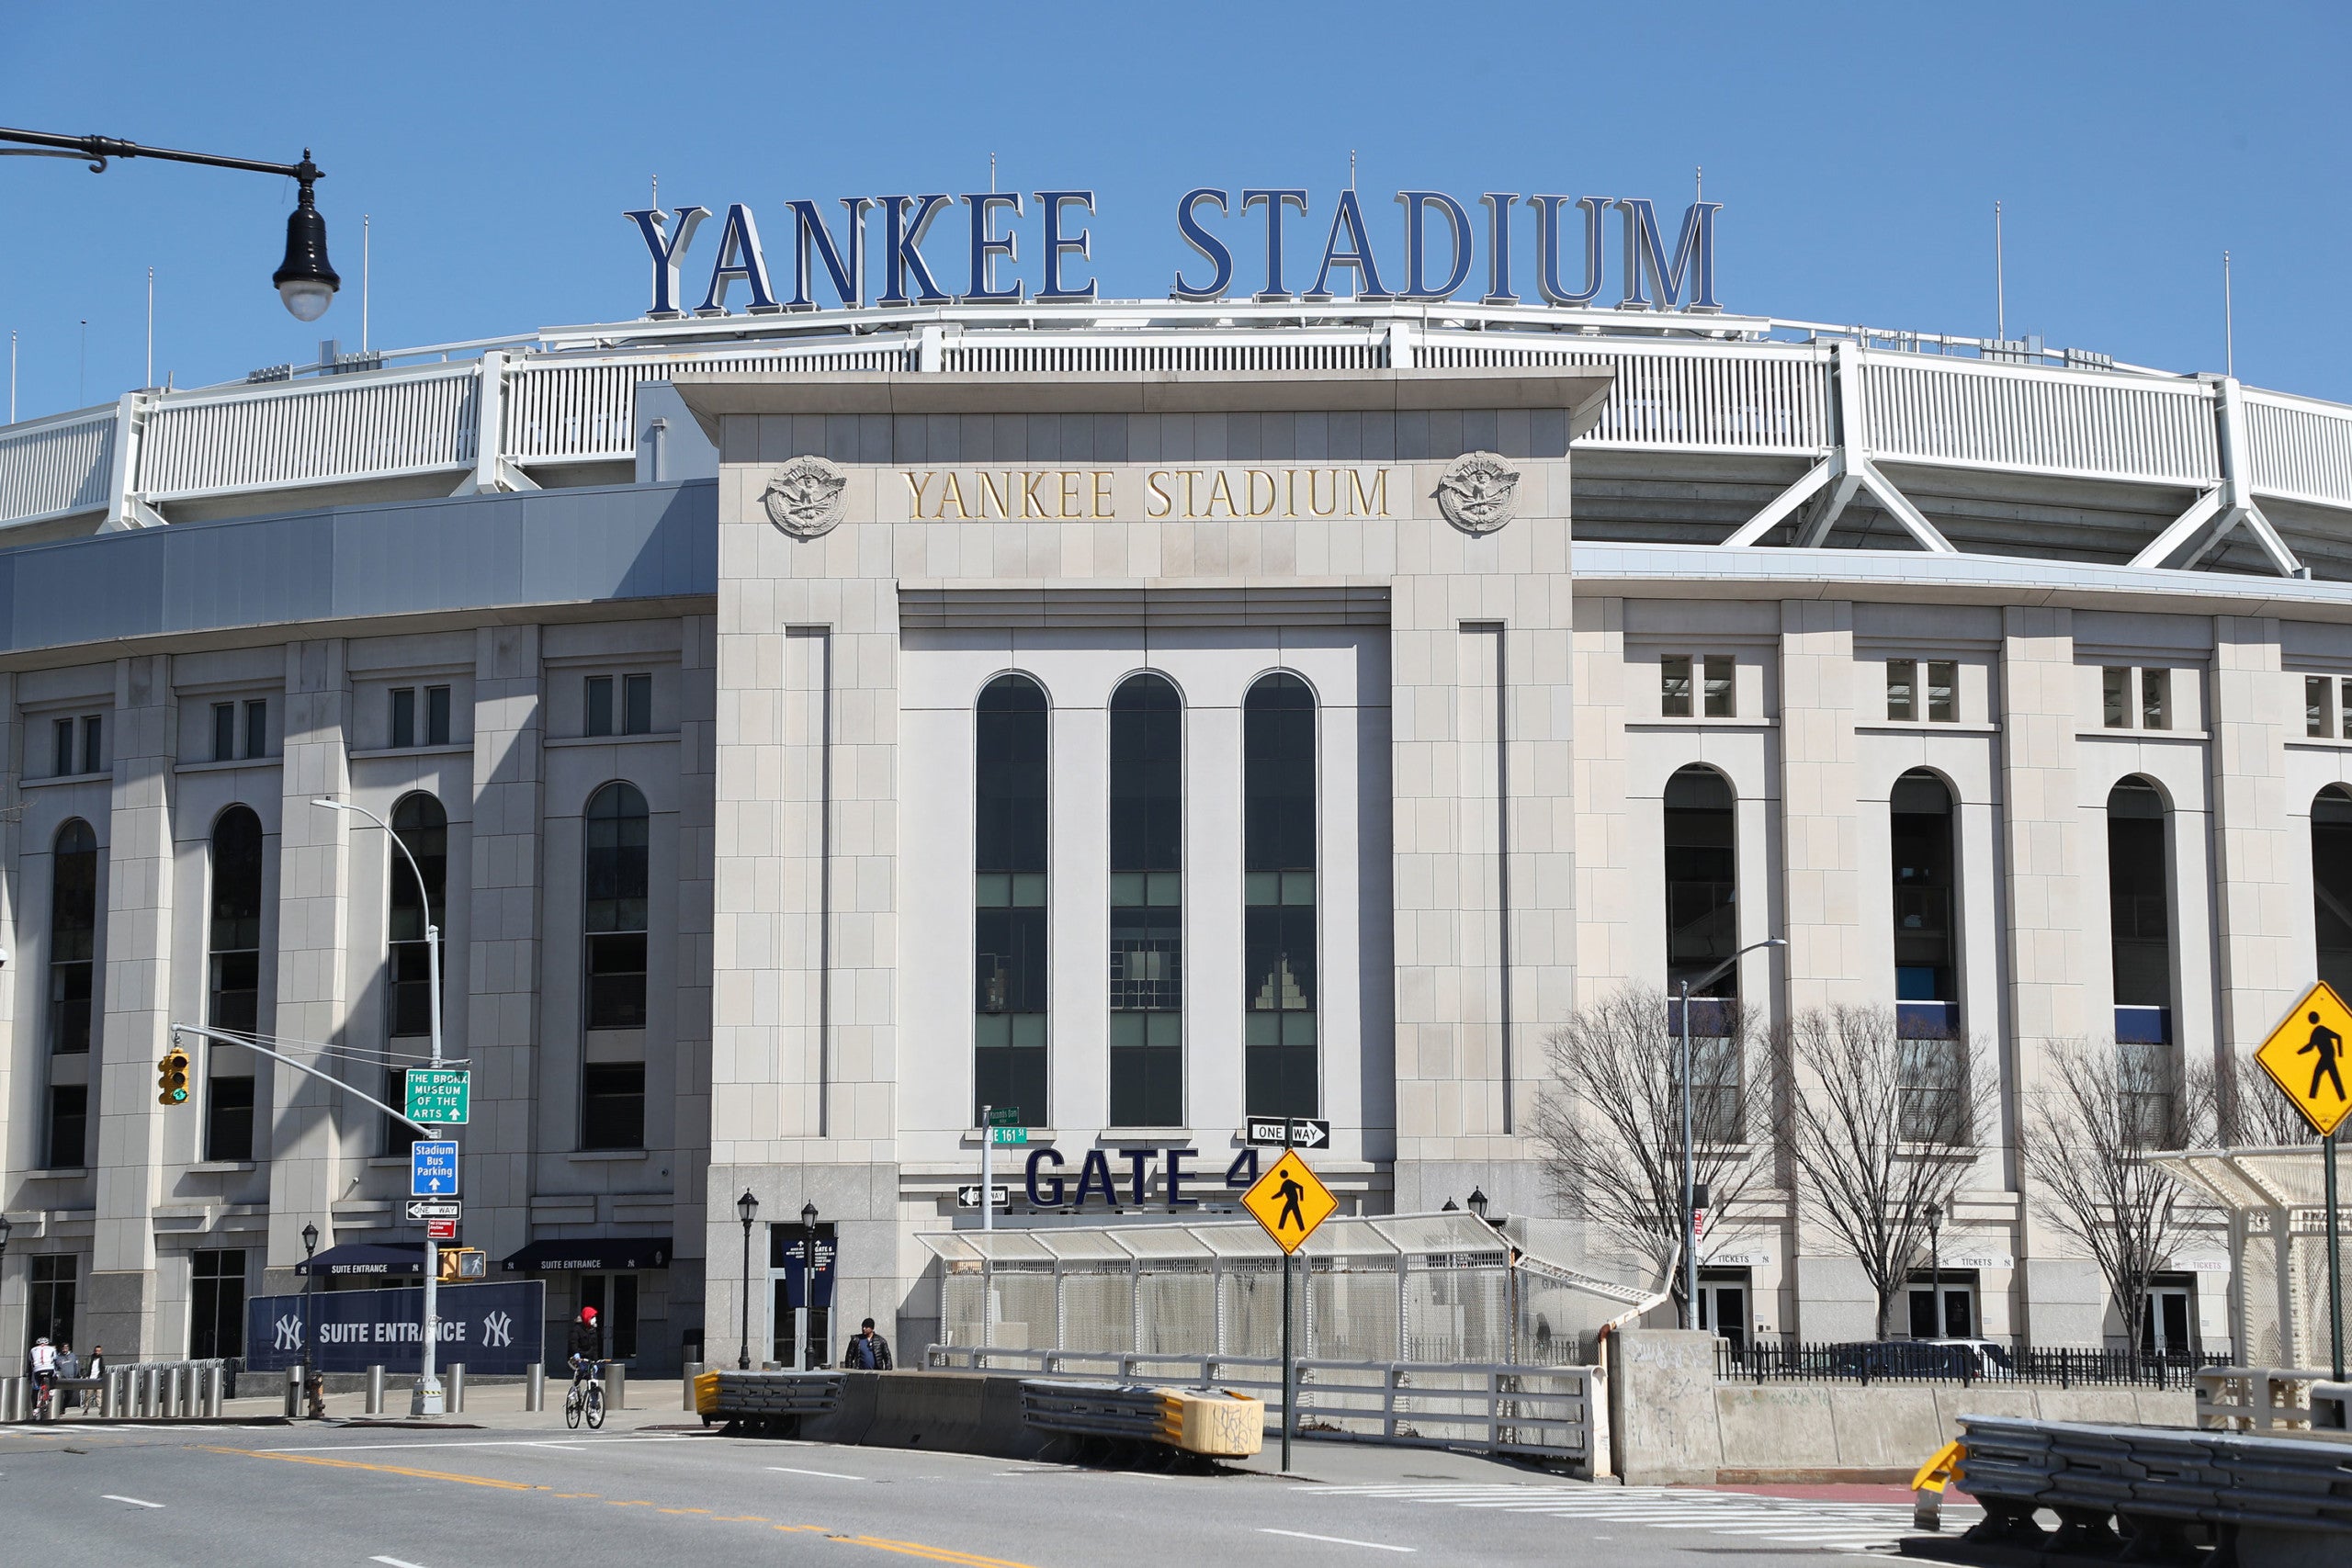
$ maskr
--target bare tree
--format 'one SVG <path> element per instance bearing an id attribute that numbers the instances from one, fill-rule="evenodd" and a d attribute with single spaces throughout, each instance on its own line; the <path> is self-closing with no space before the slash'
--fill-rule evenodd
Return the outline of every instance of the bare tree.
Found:
<path id="1" fill-rule="evenodd" d="M 2216 1142 L 2230 1147 L 2293 1146 L 2316 1142 L 2318 1135 L 2264 1069 L 2248 1055 L 2234 1055 L 2216 1079 Z"/>
<path id="2" fill-rule="evenodd" d="M 1581 1010 L 1546 1038 L 1552 1077 L 1535 1108 L 1531 1128 L 1553 1190 L 1567 1213 L 1589 1218 L 1651 1266 L 1679 1301 L 1682 1293 L 1678 1260 L 1683 1234 L 1679 1042 L 1664 992 L 1628 987 Z M 1721 1013 L 1731 1033 L 1694 1040 L 1694 1178 L 1708 1188 L 1712 1213 L 1728 1213 L 1748 1190 L 1759 1166 L 1747 1146 L 1749 1121 L 1747 1092 L 1753 1021 L 1743 1010 L 1725 1006 Z"/>
<path id="3" fill-rule="evenodd" d="M 1977 1070 L 1966 1035 L 1923 1040 L 1903 1038 L 1893 1009 L 1841 1007 L 1799 1014 L 1776 1032 L 1774 1056 L 1781 1134 L 1795 1171 L 1802 1212 L 1857 1260 L 1876 1298 L 1877 1334 L 1886 1337 L 1890 1309 L 1927 1251 L 1929 1205 L 1946 1210 L 1975 1161 L 1974 1141 L 1993 1101 L 1992 1074 Z"/>
<path id="4" fill-rule="evenodd" d="M 2211 1072 L 2182 1072 L 2169 1049 L 2129 1044 L 2061 1044 L 2051 1054 L 2048 1080 L 2033 1098 L 2022 1134 L 2021 1160 L 2032 1183 L 2034 1202 L 2052 1225 L 2082 1244 L 2099 1268 L 2119 1312 L 2127 1341 L 2134 1346 L 2152 1277 L 2168 1267 L 2188 1214 L 2201 1208 L 2184 1188 L 2147 1157 L 2161 1150 L 2185 1148 L 2211 1138 L 2222 1096 Z"/>

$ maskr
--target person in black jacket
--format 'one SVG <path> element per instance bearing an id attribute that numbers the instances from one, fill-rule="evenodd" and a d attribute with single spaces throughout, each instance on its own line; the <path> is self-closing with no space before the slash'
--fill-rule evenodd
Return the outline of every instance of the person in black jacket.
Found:
<path id="1" fill-rule="evenodd" d="M 863 1320 L 860 1331 L 849 1339 L 842 1360 L 843 1368 L 861 1370 L 892 1370 L 893 1363 L 888 1341 L 876 1331 L 875 1320 L 869 1317 Z"/>
<path id="2" fill-rule="evenodd" d="M 572 1382 L 576 1385 L 593 1375 L 596 1363 L 601 1358 L 601 1337 L 596 1308 L 583 1305 L 568 1336 L 567 1360 L 572 1371 Z"/>

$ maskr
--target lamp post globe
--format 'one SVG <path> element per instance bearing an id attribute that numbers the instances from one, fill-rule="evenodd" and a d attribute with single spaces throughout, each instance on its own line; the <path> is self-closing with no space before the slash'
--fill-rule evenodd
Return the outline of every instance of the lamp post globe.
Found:
<path id="1" fill-rule="evenodd" d="M 322 215 L 316 209 L 313 185 L 318 174 L 306 148 L 302 163 L 297 166 L 299 191 L 297 207 L 288 218 L 285 257 L 272 279 L 288 310 L 300 321 L 313 321 L 324 314 L 340 285 L 340 277 L 328 260 L 326 228 Z"/>

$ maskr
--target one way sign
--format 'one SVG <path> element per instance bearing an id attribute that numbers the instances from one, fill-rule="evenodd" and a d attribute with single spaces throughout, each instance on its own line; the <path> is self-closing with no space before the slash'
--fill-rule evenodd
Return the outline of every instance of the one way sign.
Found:
<path id="1" fill-rule="evenodd" d="M 1326 1119 L 1300 1118 L 1283 1119 L 1251 1117 L 1248 1123 L 1246 1143 L 1260 1146 L 1293 1146 L 1300 1148 L 1317 1148 L 1329 1144 L 1331 1123 Z"/>
<path id="2" fill-rule="evenodd" d="M 412 1195 L 416 1197 L 454 1196 L 458 1192 L 458 1145 L 453 1140 L 419 1140 L 412 1143 Z"/>
<path id="3" fill-rule="evenodd" d="M 976 1183 L 958 1187 L 956 1196 L 957 1207 L 967 1209 L 978 1209 L 980 1205 L 980 1189 Z M 1003 1185 L 992 1186 L 993 1206 L 1000 1209 L 1008 1208 L 1010 1201 L 1010 1189 Z"/>

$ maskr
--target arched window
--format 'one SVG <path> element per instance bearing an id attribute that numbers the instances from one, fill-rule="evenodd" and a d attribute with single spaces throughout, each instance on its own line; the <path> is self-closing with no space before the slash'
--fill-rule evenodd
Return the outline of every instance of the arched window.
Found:
<path id="1" fill-rule="evenodd" d="M 585 933 L 586 1029 L 642 1029 L 646 1024 L 650 816 L 643 794 L 626 782 L 605 784 L 590 800 L 584 819 L 583 929 Z"/>
<path id="2" fill-rule="evenodd" d="M 1110 704 L 1110 979 L 1109 1055 L 1111 1122 L 1117 1127 L 1167 1127 L 1183 1122 L 1182 934 L 1182 701 L 1171 682 L 1148 671 L 1122 682 Z"/>
<path id="3" fill-rule="evenodd" d="M 215 823 L 210 844 L 210 893 L 209 927 L 208 1021 L 213 1029 L 249 1035 L 258 1032 L 264 874 L 264 833 L 257 816 L 249 807 L 235 806 L 223 812 Z M 215 1160 L 252 1160 L 255 1099 L 252 1058 L 229 1067 L 217 1042 L 207 1052 L 205 1158 Z"/>
<path id="4" fill-rule="evenodd" d="M 1680 987 L 1686 980 L 1692 984 L 1688 1031 L 1693 1038 L 1691 1066 L 1693 1112 L 1703 1137 L 1736 1141 L 1745 1129 L 1741 1052 L 1736 1038 L 1739 975 L 1736 966 L 1708 980 L 1708 974 L 1738 949 L 1734 795 L 1724 776 L 1710 768 L 1694 765 L 1682 768 L 1668 780 L 1663 800 L 1664 851 L 1669 1028 L 1679 1033 L 1682 1026 Z"/>
<path id="5" fill-rule="evenodd" d="M 1047 1057 L 1048 982 L 1047 956 L 1049 707 L 1044 689 L 1026 675 L 1006 674 L 991 680 L 979 695 L 976 715 L 975 837 L 975 1108 L 1013 1109 L 1028 1125 L 1049 1124 Z"/>
<path id="6" fill-rule="evenodd" d="M 1297 675 L 1278 671 L 1261 678 L 1246 695 L 1243 716 L 1247 1115 L 1315 1116 L 1319 1103 L 1317 1064 L 1317 846 L 1316 704 L 1310 689 Z"/>
<path id="7" fill-rule="evenodd" d="M 439 931 L 446 949 L 447 814 L 435 796 L 421 792 L 404 796 L 392 814 L 392 829 L 407 855 L 395 852 L 389 872 L 390 1033 L 396 1037 L 431 1034 L 431 960 L 426 936 L 428 925 Z"/>
<path id="8" fill-rule="evenodd" d="M 2316 943 L 2315 974 L 2343 996 L 2352 996 L 2352 792 L 2339 784 L 2322 789 L 2312 802 L 2311 829 Z"/>
<path id="9" fill-rule="evenodd" d="M 1911 1039 L 1942 1039 L 1953 1034 L 1960 1023 L 1956 947 L 1953 807 L 1951 791 L 1939 775 L 1915 769 L 1895 781 L 1890 803 L 1890 836 L 1893 886 L 1896 1008 L 1902 1036 Z"/>
<path id="10" fill-rule="evenodd" d="M 2177 1146 L 2176 1110 L 2178 1075 L 2170 1026 L 2174 977 L 2169 898 L 2167 808 L 2164 797 L 2146 779 L 2135 776 L 2124 779 L 2109 792 L 2107 811 L 2114 1034 L 2133 1141 L 2147 1146 Z"/>
<path id="11" fill-rule="evenodd" d="M 78 818 L 67 822 L 57 834 L 53 849 L 50 957 L 50 1043 L 53 1054 L 83 1053 L 90 1050 L 96 991 L 94 968 L 99 849 L 89 824 Z"/>

